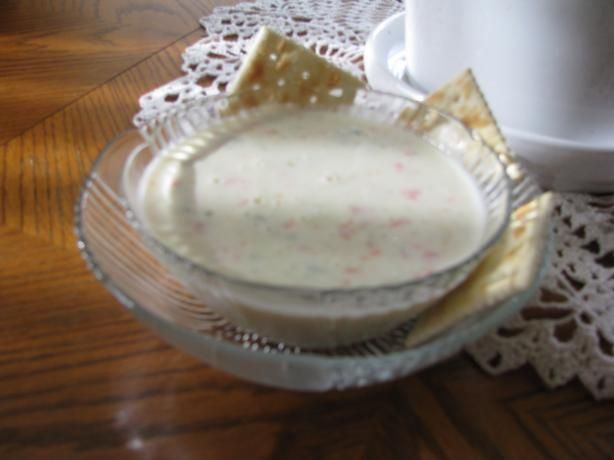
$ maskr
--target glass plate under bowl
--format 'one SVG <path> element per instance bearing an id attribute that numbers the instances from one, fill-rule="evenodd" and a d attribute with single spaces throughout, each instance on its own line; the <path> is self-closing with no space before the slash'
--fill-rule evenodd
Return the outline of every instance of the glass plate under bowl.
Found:
<path id="1" fill-rule="evenodd" d="M 275 343 L 255 334 L 241 330 L 212 311 L 191 295 L 147 249 L 126 217 L 126 208 L 120 194 L 123 165 L 132 151 L 143 144 L 139 132 L 131 131 L 114 140 L 98 157 L 85 183 L 76 208 L 76 229 L 79 249 L 94 274 L 118 300 L 162 338 L 213 366 L 248 380 L 272 386 L 297 390 L 320 391 L 364 386 L 400 378 L 446 358 L 457 352 L 467 343 L 487 333 L 519 310 L 534 295 L 545 269 L 548 250 L 544 252 L 539 273 L 530 287 L 497 306 L 469 317 L 444 333 L 417 347 L 407 348 L 405 342 L 413 323 L 408 322 L 385 335 L 365 342 L 333 349 L 307 350 Z M 514 207 L 527 200 L 538 190 L 530 179 L 526 178 L 512 187 Z"/>

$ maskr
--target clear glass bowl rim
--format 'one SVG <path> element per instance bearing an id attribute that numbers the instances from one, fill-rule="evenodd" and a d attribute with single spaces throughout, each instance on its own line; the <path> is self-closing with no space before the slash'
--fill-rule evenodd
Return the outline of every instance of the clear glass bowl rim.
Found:
<path id="1" fill-rule="evenodd" d="M 434 113 L 457 126 L 489 153 L 501 171 L 505 197 L 504 217 L 500 225 L 491 237 L 481 242 L 479 247 L 465 258 L 440 270 L 434 272 L 426 276 L 400 282 L 374 285 L 349 287 L 317 288 L 305 286 L 279 285 L 261 282 L 256 282 L 236 277 L 207 268 L 179 254 L 170 248 L 148 231 L 129 202 L 128 198 L 122 197 L 122 201 L 128 213 L 128 220 L 142 237 L 147 238 L 147 243 L 152 245 L 175 263 L 190 270 L 224 282 L 248 288 L 265 289 L 292 295 L 351 295 L 358 295 L 374 291 L 406 289 L 422 285 L 439 278 L 447 273 L 451 273 L 482 258 L 486 253 L 500 238 L 508 226 L 511 216 L 511 184 L 504 165 L 497 154 L 483 140 L 479 133 L 475 130 L 470 128 L 458 118 L 438 109 L 411 98 L 368 88 L 360 88 L 355 91 L 410 103 Z M 261 91 L 258 88 L 230 94 L 222 93 L 194 101 L 180 110 L 170 110 L 166 116 L 177 116 L 207 101 L 240 99 L 245 94 Z M 117 138 L 109 143 L 103 151 L 112 146 Z M 124 177 L 122 173 L 121 186 L 125 188 Z M 159 123 L 155 119 L 152 124 Z"/>

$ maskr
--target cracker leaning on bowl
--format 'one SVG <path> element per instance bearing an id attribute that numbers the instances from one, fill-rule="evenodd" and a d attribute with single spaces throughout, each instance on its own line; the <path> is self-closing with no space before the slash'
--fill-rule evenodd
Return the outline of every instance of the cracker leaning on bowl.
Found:
<path id="1" fill-rule="evenodd" d="M 466 281 L 425 312 L 421 314 L 407 339 L 406 345 L 413 346 L 424 342 L 448 329 L 469 316 L 485 310 L 527 289 L 536 275 L 547 235 L 552 195 L 545 193 L 522 206 L 513 213 L 510 225 L 500 240 Z M 336 104 L 353 99 L 357 89 L 365 86 L 361 80 L 336 67 L 309 50 L 264 26 L 259 32 L 236 78 L 229 87 L 230 92 L 238 93 L 255 88 L 259 90 L 257 99 L 237 99 L 241 108 L 256 106 L 264 102 L 294 103 L 307 106 L 314 88 L 331 88 L 329 103 Z M 470 70 L 465 71 L 425 99 L 427 104 L 454 116 L 479 133 L 485 143 L 498 154 L 512 180 L 518 179 L 517 161 L 507 146 L 504 138 Z M 404 120 L 411 123 L 420 113 L 403 113 Z M 428 120 L 421 120 L 421 129 L 429 129 Z"/>
<path id="2" fill-rule="evenodd" d="M 549 227 L 549 217 L 552 206 L 552 197 L 550 193 L 546 193 L 519 208 L 513 214 L 509 227 L 499 241 L 464 283 L 448 294 L 437 304 L 420 315 L 406 341 L 406 346 L 413 346 L 424 342 L 463 320 L 472 314 L 476 314 L 496 305 L 529 288 L 538 272 L 541 256 Z"/>
<path id="3" fill-rule="evenodd" d="M 309 104 L 310 98 L 315 90 L 342 89 L 344 93 L 339 95 L 330 94 L 328 101 L 319 101 L 333 104 L 353 99 L 356 89 L 364 87 L 364 82 L 335 66 L 304 47 L 263 26 L 255 37 L 250 50 L 236 77 L 228 87 L 228 91 L 233 93 L 260 88 L 258 93 L 249 92 L 249 96 L 240 100 L 241 107 L 246 108 L 266 102 L 291 103 L 304 105 Z M 321 95 L 327 91 L 317 91 Z M 259 100 L 256 95 L 261 95 Z"/>

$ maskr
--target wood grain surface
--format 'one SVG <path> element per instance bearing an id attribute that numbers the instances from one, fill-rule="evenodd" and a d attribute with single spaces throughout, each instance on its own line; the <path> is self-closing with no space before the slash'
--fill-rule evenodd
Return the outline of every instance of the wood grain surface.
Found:
<path id="1" fill-rule="evenodd" d="M 92 277 L 78 255 L 72 230 L 73 206 L 83 178 L 103 144 L 129 126 L 141 94 L 180 75 L 181 51 L 204 35 L 196 20 L 222 1 L 172 0 L 7 0 L 0 5 L 0 349 L 0 459 L 208 459 L 227 458 L 270 459 L 340 459 L 463 458 L 557 459 L 614 458 L 614 403 L 593 401 L 577 382 L 556 390 L 547 390 L 530 370 L 524 369 L 499 377 L 486 376 L 464 355 L 401 381 L 358 391 L 309 394 L 276 390 L 248 383 L 203 364 L 164 343 L 134 319 Z"/>

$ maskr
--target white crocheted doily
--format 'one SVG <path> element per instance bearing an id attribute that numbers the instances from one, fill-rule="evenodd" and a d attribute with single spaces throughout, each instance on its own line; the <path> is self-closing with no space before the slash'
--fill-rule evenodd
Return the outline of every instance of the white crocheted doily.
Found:
<path id="1" fill-rule="evenodd" d="M 545 279 L 540 294 L 521 313 L 499 330 L 469 346 L 467 350 L 484 369 L 495 375 L 530 363 L 547 385 L 553 387 L 564 384 L 577 376 L 596 398 L 614 397 L 614 196 L 599 197 L 576 194 L 561 194 L 556 196 L 556 206 L 554 218 L 555 244 L 550 270 Z M 402 9 L 401 3 L 391 0 L 313 0 L 309 1 L 262 0 L 218 9 L 200 21 L 207 36 L 184 51 L 182 68 L 186 75 L 143 96 L 140 100 L 142 110 L 135 118 L 135 124 L 141 125 L 169 109 L 195 99 L 223 91 L 239 67 L 252 38 L 262 25 L 267 25 L 301 42 L 339 66 L 364 79 L 362 52 L 368 34 L 380 21 Z"/>

